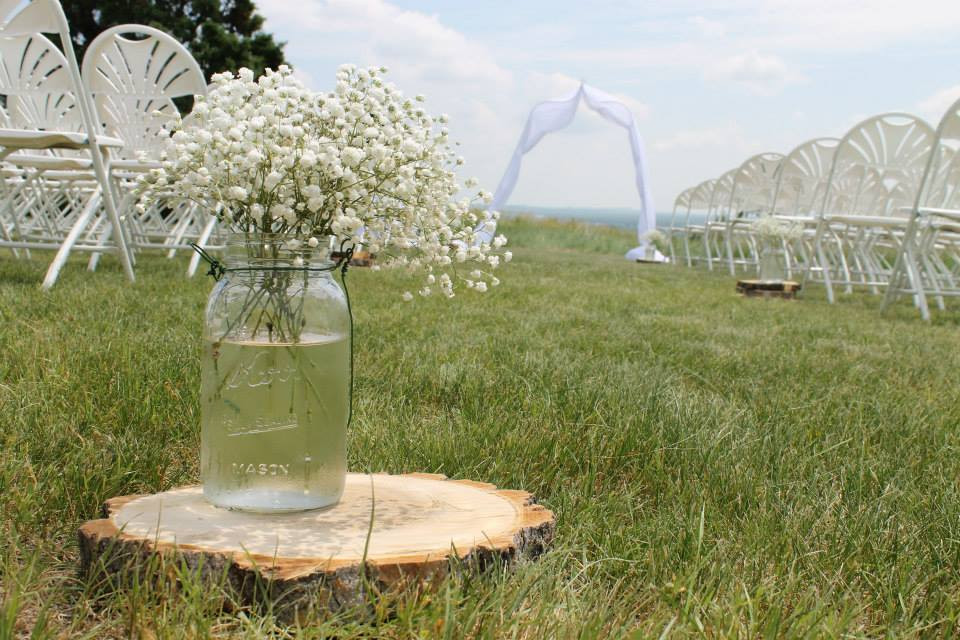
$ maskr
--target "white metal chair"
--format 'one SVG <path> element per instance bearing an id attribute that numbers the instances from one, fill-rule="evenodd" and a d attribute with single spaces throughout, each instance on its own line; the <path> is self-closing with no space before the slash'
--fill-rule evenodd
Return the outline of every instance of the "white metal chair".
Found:
<path id="1" fill-rule="evenodd" d="M 840 142 L 839 138 L 821 137 L 800 144 L 784 157 L 781 163 L 770 213 L 785 222 L 798 226 L 802 230 L 800 239 L 787 247 L 787 271 L 789 277 L 797 267 L 804 273 L 812 269 L 819 271 L 819 266 L 813 261 L 815 233 L 818 221 L 817 216 L 827 185 L 835 151 Z"/>
<path id="2" fill-rule="evenodd" d="M 42 36 L 0 37 L 0 92 L 9 111 L 3 110 L 3 124 L 5 137 L 16 144 L 5 146 L 0 156 L 6 159 L 0 184 L 4 196 L 0 211 L 0 227 L 3 231 L 3 245 L 19 255 L 18 249 L 27 249 L 44 234 L 60 237 L 55 228 L 73 212 L 65 206 L 61 215 L 58 207 L 49 208 L 44 200 L 37 201 L 37 194 L 43 196 L 42 175 L 54 157 L 47 150 L 54 136 L 45 140 L 37 140 L 38 131 L 49 129 L 64 131 L 82 141 L 82 122 L 73 96 L 62 88 L 70 85 L 66 73 L 66 62 L 52 43 Z M 28 155 L 22 149 L 28 146 L 40 148 Z M 37 166 L 23 166 L 17 161 Z M 90 168 L 89 160 L 82 168 Z M 47 215 L 56 210 L 58 215 Z"/>
<path id="3" fill-rule="evenodd" d="M 733 169 L 719 176 L 713 186 L 706 218 L 703 227 L 703 233 L 702 238 L 708 269 L 712 271 L 715 260 L 720 260 L 725 253 L 722 246 L 723 235 L 730 212 L 730 199 L 733 193 L 734 181 L 738 169 Z"/>
<path id="4" fill-rule="evenodd" d="M 769 213 L 773 203 L 780 166 L 784 156 L 778 153 L 768 152 L 755 155 L 747 159 L 736 171 L 728 208 L 729 212 L 723 232 L 728 265 L 731 275 L 735 276 L 737 264 L 749 267 L 757 267 L 757 246 L 750 226 L 758 217 Z"/>
<path id="5" fill-rule="evenodd" d="M 682 237 L 685 230 L 681 227 L 677 227 L 677 215 L 679 210 L 684 209 L 689 209 L 689 200 L 694 188 L 692 187 L 681 192 L 675 199 L 671 215 L 668 232 L 668 239 L 671 263 L 676 264 L 676 252 L 675 248 L 676 236 Z"/>
<path id="6" fill-rule="evenodd" d="M 843 285 L 848 293 L 854 285 L 866 286 L 876 293 L 887 283 L 892 266 L 891 253 L 898 250 L 908 218 L 899 211 L 903 203 L 912 201 L 921 185 L 924 168 L 933 147 L 934 131 L 922 120 L 909 114 L 889 113 L 869 118 L 852 128 L 839 143 L 834 154 L 828 179 L 819 210 L 814 245 L 828 300 L 835 302 L 834 285 Z"/>
<path id="7" fill-rule="evenodd" d="M 916 305 L 925 321 L 931 318 L 927 296 L 933 296 L 941 310 L 945 308 L 944 296 L 960 296 L 960 99 L 947 109 L 937 128 L 935 145 L 925 168 L 922 183 L 910 212 L 910 218 L 883 303 L 883 311 L 903 294 L 912 295 Z"/>
<path id="8" fill-rule="evenodd" d="M 109 233 L 82 233 L 83 225 L 78 222 L 98 215 L 102 202 L 102 189 L 95 173 L 81 108 L 75 96 L 66 58 L 55 45 L 41 34 L 0 37 L 0 94 L 4 95 L 8 109 L 7 128 L 0 131 L 1 156 L 4 160 L 3 201 L 0 205 L 0 223 L 5 229 L 0 244 L 13 250 L 24 249 L 28 257 L 30 248 L 59 249 L 71 234 L 87 249 L 111 250 Z M 98 136 L 99 146 L 122 144 L 119 140 Z"/>
<path id="9" fill-rule="evenodd" d="M 692 236 L 703 233 L 707 212 L 710 206 L 711 198 L 716 183 L 716 179 L 710 179 L 699 184 L 694 188 L 689 197 L 684 219 L 682 239 L 683 243 L 686 263 L 688 267 L 692 267 L 694 260 L 700 259 L 692 255 L 690 244 Z M 693 214 L 696 214 L 696 219 L 692 220 Z"/>
<path id="10" fill-rule="evenodd" d="M 790 217 L 799 222 L 815 219 L 826 188 L 833 157 L 840 140 L 836 138 L 824 137 L 810 140 L 797 146 L 783 158 L 771 209 L 779 216 Z"/>
<path id="11" fill-rule="evenodd" d="M 201 69 L 187 49 L 168 34 L 148 26 L 127 24 L 107 29 L 90 43 L 83 61 L 82 76 L 108 132 L 122 139 L 125 145 L 121 153 L 108 164 L 108 171 L 119 192 L 125 196 L 120 205 L 128 220 L 135 248 L 166 248 L 171 257 L 176 249 L 186 247 L 188 241 L 200 239 L 213 217 L 172 191 L 168 197 L 154 203 L 142 214 L 136 214 L 134 188 L 137 175 L 158 165 L 162 145 L 169 133 L 166 127 L 181 116 L 173 99 L 207 94 L 207 87 Z"/>
<path id="12" fill-rule="evenodd" d="M 84 89 L 66 18 L 58 0 L 0 0 L 0 37 L 11 38 L 54 32 L 60 39 L 66 72 L 62 76 L 62 86 L 56 87 L 53 95 L 72 93 L 84 128 L 79 137 L 51 138 L 50 132 L 34 131 L 32 137 L 20 131 L 7 137 L 0 131 L 0 145 L 9 156 L 15 149 L 36 148 L 45 142 L 47 148 L 67 148 L 84 149 L 88 152 L 92 170 L 98 184 L 95 190 L 99 191 L 98 207 L 87 206 L 71 228 L 49 268 L 43 283 L 45 289 L 53 285 L 69 253 L 69 246 L 73 245 L 102 203 L 110 222 L 113 239 L 128 279 L 134 281 L 133 265 L 107 172 L 107 161 L 110 145 L 116 145 L 118 141 L 101 138 L 101 127 L 94 113 L 93 105 Z"/>

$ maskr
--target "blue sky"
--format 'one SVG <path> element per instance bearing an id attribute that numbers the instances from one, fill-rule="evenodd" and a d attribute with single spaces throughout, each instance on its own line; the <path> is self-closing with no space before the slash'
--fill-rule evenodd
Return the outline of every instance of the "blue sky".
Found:
<path id="1" fill-rule="evenodd" d="M 569 93 L 581 79 L 622 99 L 633 110 L 646 145 L 654 198 L 659 210 L 669 209 L 679 190 L 735 167 L 751 154 L 769 151 L 785 152 L 807 139 L 823 135 L 841 136 L 851 125 L 868 116 L 885 111 L 909 111 L 935 122 L 954 99 L 960 98 L 960 0 L 842 0 L 698 2 L 528 1 L 258 0 L 269 29 L 287 43 L 287 56 L 305 82 L 317 90 L 330 87 L 336 67 L 343 62 L 388 65 L 393 81 L 408 94 L 426 93 L 431 111 L 450 114 L 452 136 L 461 142 L 469 174 L 478 177 L 487 190 L 494 190 L 509 159 L 528 112 L 536 102 Z M 510 203 L 555 206 L 637 207 L 627 140 L 622 131 L 583 108 L 570 128 L 545 138 L 525 159 L 521 176 Z"/>

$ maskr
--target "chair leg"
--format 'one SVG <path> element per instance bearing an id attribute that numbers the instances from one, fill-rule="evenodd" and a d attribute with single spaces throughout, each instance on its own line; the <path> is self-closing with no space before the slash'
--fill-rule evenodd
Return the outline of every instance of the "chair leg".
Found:
<path id="1" fill-rule="evenodd" d="M 186 233 L 189 230 L 191 217 L 191 212 L 182 212 L 182 218 L 176 227 L 174 228 L 170 243 L 173 247 L 167 251 L 167 258 L 172 259 L 175 255 L 177 250 L 176 246 L 181 244 Z"/>
<path id="2" fill-rule="evenodd" d="M 731 276 L 736 277 L 736 272 L 732 244 L 732 229 L 728 226 L 725 233 L 725 242 L 729 269 Z"/>
<path id="3" fill-rule="evenodd" d="M 47 271 L 41 288 L 48 291 L 56 282 L 63 266 L 68 258 L 73 246 L 100 205 L 102 191 L 91 196 L 86 207 L 77 218 L 57 252 Z"/>
<path id="4" fill-rule="evenodd" d="M 916 283 L 914 287 L 915 294 L 915 303 L 921 314 L 922 319 L 930 322 L 931 316 L 922 280 L 922 276 L 911 247 L 907 247 L 906 267 L 910 275 L 910 280 Z"/>
<path id="5" fill-rule="evenodd" d="M 820 263 L 824 284 L 826 289 L 828 302 L 832 304 L 835 302 L 835 298 L 830 275 L 830 266 L 823 247 L 823 222 L 821 222 L 817 230 L 817 234 L 815 240 L 815 244 L 818 260 Z"/>
<path id="6" fill-rule="evenodd" d="M 712 252 L 710 245 L 710 231 L 709 226 L 705 226 L 703 240 L 704 247 L 706 255 L 708 270 L 711 271 L 713 270 Z"/>

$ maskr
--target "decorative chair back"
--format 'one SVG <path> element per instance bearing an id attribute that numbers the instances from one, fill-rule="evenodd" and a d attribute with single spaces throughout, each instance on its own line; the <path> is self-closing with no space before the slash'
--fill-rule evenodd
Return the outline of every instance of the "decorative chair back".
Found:
<path id="1" fill-rule="evenodd" d="M 6 37 L 0 37 L 0 92 L 5 98 L 9 126 L 14 128 L 65 131 L 80 131 L 85 129 L 81 109 L 75 97 L 75 91 L 66 58 L 54 44 L 41 34 L 32 34 Z"/>
<path id="2" fill-rule="evenodd" d="M 728 208 L 728 215 L 732 217 L 740 216 L 755 217 L 769 212 L 773 203 L 773 199 L 781 165 L 784 156 L 778 153 L 768 152 L 755 155 L 744 162 L 738 169 L 735 175 Z"/>
<path id="3" fill-rule="evenodd" d="M 729 211 L 730 201 L 733 191 L 735 177 L 738 169 L 733 169 L 719 176 L 713 186 L 707 211 L 707 222 L 724 220 Z"/>
<path id="4" fill-rule="evenodd" d="M 0 0 L 0 38 L 11 38 L 51 33 L 57 34 L 62 44 L 62 53 L 56 63 L 65 62 L 65 75 L 55 81 L 57 91 L 69 91 L 74 96 L 83 125 L 89 135 L 93 136 L 100 132 L 88 96 L 83 88 L 66 17 L 58 0 Z M 69 78 L 69 84 L 64 80 Z"/>
<path id="5" fill-rule="evenodd" d="M 833 160 L 833 157 L 840 139 L 825 137 L 810 140 L 797 146 L 782 161 L 771 209 L 771 213 L 807 217 L 813 217 L 822 201 Z"/>
<path id="6" fill-rule="evenodd" d="M 704 216 L 709 208 L 714 187 L 716 183 L 716 179 L 711 179 L 701 183 L 694 187 L 688 199 L 688 204 L 685 219 L 685 225 L 689 224 L 690 220 L 690 214 L 695 211 L 700 212 Z"/>
<path id="7" fill-rule="evenodd" d="M 114 242 L 118 248 L 126 275 L 130 281 L 134 281 L 133 261 L 127 245 L 121 218 L 117 210 L 116 199 L 107 172 L 105 153 L 98 144 L 102 129 L 97 118 L 89 94 L 85 89 L 80 74 L 80 69 L 73 47 L 68 23 L 59 0 L 0 0 L 0 38 L 55 33 L 59 37 L 67 74 L 70 79 L 70 90 L 75 98 L 86 135 L 93 167 L 99 184 L 102 202 L 110 220 Z M 49 269 L 43 285 L 46 289 L 53 285 L 76 237 L 72 234 L 67 237 Z"/>
<path id="8" fill-rule="evenodd" d="M 157 29 L 142 25 L 121 25 L 106 30 L 91 42 L 84 57 L 82 69 L 83 80 L 108 131 L 125 141 L 123 156 L 134 158 L 144 154 L 155 158 L 162 138 L 167 135 L 162 127 L 179 116 L 173 98 L 207 94 L 207 86 L 199 65 L 186 48 L 169 35 Z"/>
<path id="9" fill-rule="evenodd" d="M 935 135 L 933 129 L 919 117 L 902 113 L 888 113 L 870 118 L 853 127 L 841 140 L 834 155 L 829 178 L 820 209 L 821 214 L 836 213 L 855 215 L 897 215 L 897 205 L 905 201 L 910 202 L 916 197 L 921 185 L 924 172 L 934 145 Z"/>
<path id="10" fill-rule="evenodd" d="M 941 145 L 938 149 L 939 158 L 937 162 L 935 175 L 923 196 L 923 206 L 956 210 L 960 210 L 960 151 L 952 149 L 945 145 Z"/>
<path id="11" fill-rule="evenodd" d="M 676 226 L 678 210 L 689 208 L 689 200 L 694 188 L 692 187 L 686 189 L 679 194 L 675 199 L 671 215 L 670 228 L 672 231 Z"/>
<path id="12" fill-rule="evenodd" d="M 947 109 L 936 129 L 936 151 L 930 157 L 924 173 L 923 187 L 917 195 L 915 206 L 949 209 L 960 209 L 960 99 Z"/>

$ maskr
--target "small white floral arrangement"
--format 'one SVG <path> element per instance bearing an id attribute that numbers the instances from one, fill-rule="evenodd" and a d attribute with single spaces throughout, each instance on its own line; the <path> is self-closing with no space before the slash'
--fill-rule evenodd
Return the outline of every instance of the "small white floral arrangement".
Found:
<path id="1" fill-rule="evenodd" d="M 767 215 L 758 218 L 752 222 L 751 227 L 753 233 L 761 239 L 768 240 L 796 241 L 802 238 L 803 230 L 801 226 L 775 217 Z"/>
<path id="2" fill-rule="evenodd" d="M 384 267 L 399 266 L 424 273 L 419 293 L 425 297 L 436 291 L 453 298 L 457 281 L 480 293 L 499 283 L 492 271 L 512 258 L 502 234 L 487 242 L 477 231 L 500 217 L 477 207 L 490 201 L 490 193 L 477 190 L 472 197 L 457 199 L 462 190 L 454 171 L 464 161 L 454 153 L 444 115 L 433 117 L 424 110 L 422 95 L 410 100 L 383 78 L 386 68 L 358 68 L 350 64 L 337 70 L 335 91 L 321 94 L 306 89 L 285 65 L 256 79 L 249 69 L 214 75 L 210 95 L 197 97 L 191 115 L 174 125 L 160 168 L 141 178 L 141 203 L 149 203 L 173 191 L 207 208 L 234 232 L 287 235 L 289 247 L 317 246 L 333 236 L 336 245 L 356 246 L 362 242 Z M 475 190 L 477 180 L 470 178 L 463 187 Z"/>
<path id="3" fill-rule="evenodd" d="M 642 237 L 646 244 L 654 246 L 658 250 L 662 252 L 667 246 L 668 238 L 661 230 L 655 228 L 644 233 Z"/>

